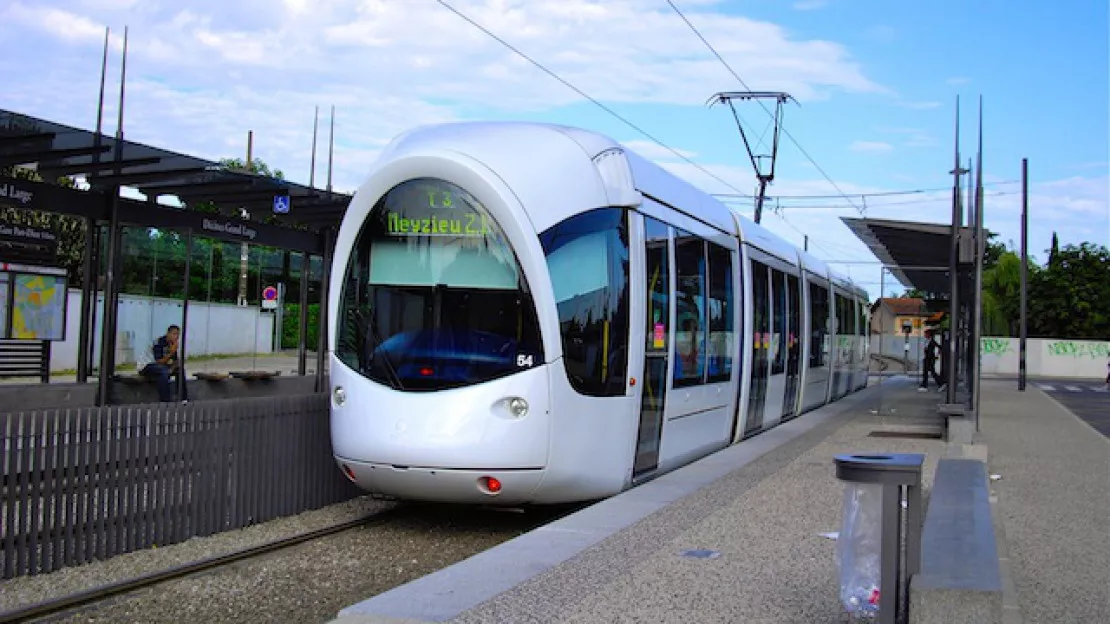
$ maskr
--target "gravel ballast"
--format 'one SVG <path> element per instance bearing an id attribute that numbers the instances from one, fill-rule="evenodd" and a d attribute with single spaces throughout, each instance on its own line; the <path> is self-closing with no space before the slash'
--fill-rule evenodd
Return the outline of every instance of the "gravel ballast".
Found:
<path id="1" fill-rule="evenodd" d="M 344 607 L 433 572 L 499 544 L 554 518 L 555 513 L 534 511 L 526 514 L 469 508 L 397 505 L 363 498 L 242 529 L 191 540 L 163 548 L 155 548 L 121 555 L 110 559 L 34 577 L 20 577 L 0 582 L 0 610 L 7 610 L 258 545 L 397 508 L 385 524 L 360 527 L 264 555 L 162 583 L 93 605 L 75 608 L 59 622 L 234 622 L 253 621 L 309 623 L 330 621 Z"/>

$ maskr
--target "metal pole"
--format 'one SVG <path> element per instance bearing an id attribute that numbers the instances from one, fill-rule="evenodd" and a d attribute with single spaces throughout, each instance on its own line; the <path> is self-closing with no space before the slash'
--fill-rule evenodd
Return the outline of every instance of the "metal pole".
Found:
<path id="1" fill-rule="evenodd" d="M 1019 361 L 1019 391 L 1025 392 L 1026 382 L 1027 301 L 1027 243 L 1028 213 L 1027 158 L 1022 158 L 1022 202 L 1021 225 L 1021 258 L 1020 281 L 1020 316 Z"/>
<path id="2" fill-rule="evenodd" d="M 92 216 L 85 219 L 86 231 L 85 244 L 83 254 L 83 277 L 80 316 L 77 371 L 77 383 L 87 383 L 91 361 L 92 330 L 91 311 L 94 307 L 95 290 L 93 283 L 98 277 L 98 272 L 93 265 L 94 248 L 96 237 L 97 219 Z M 110 30 L 106 26 L 102 59 L 102 66 L 94 146 L 100 148 L 102 141 L 102 127 L 107 61 Z M 93 153 L 93 163 L 100 163 L 100 150 Z M 98 168 L 92 174 L 100 173 Z"/>
<path id="3" fill-rule="evenodd" d="M 328 304 L 330 292 L 330 281 L 332 265 L 332 256 L 335 233 L 330 227 L 323 231 L 324 241 L 324 246 L 322 258 L 322 275 L 320 293 L 320 299 L 318 319 L 318 334 L 316 358 L 316 375 L 315 392 L 325 392 L 325 375 L 324 371 L 329 340 L 328 331 Z"/>
<path id="4" fill-rule="evenodd" d="M 973 353 L 971 378 L 973 407 L 975 417 L 976 431 L 980 431 L 981 345 L 983 255 L 985 250 L 982 183 L 983 179 L 982 149 L 983 141 L 983 117 L 982 96 L 980 96 L 979 117 L 979 133 L 976 168 L 975 213 L 976 267 L 974 297 L 974 316 L 972 328 L 972 336 L 971 353 Z"/>
<path id="5" fill-rule="evenodd" d="M 298 337 L 298 375 L 304 376 L 306 372 L 307 354 L 307 338 L 308 326 L 307 317 L 310 258 L 310 253 L 306 251 L 301 251 L 301 258 L 299 302 Z M 322 304 L 318 307 L 322 311 L 327 307 Z"/>
<path id="6" fill-rule="evenodd" d="M 973 159 L 969 157 L 967 170 L 968 174 L 966 199 L 963 205 L 968 206 L 966 215 L 967 227 L 973 232 L 974 240 L 978 241 L 981 234 L 976 229 L 978 205 L 974 195 L 974 176 L 970 173 L 975 170 Z M 977 356 L 977 348 L 973 347 L 971 341 L 973 339 L 978 340 L 978 327 L 973 332 L 969 331 L 962 362 L 965 380 L 973 373 L 974 365 L 972 358 Z M 978 303 L 979 295 L 978 291 L 971 292 L 976 277 L 973 270 L 973 274 L 964 279 L 971 282 L 963 292 L 970 298 L 968 306 L 967 323 L 970 328 L 975 307 Z M 974 397 L 969 394 L 969 408 Z M 966 386 L 970 390 L 973 383 L 969 381 Z"/>
<path id="7" fill-rule="evenodd" d="M 317 148 L 318 116 L 319 108 L 317 104 L 315 108 L 313 131 L 310 179 L 309 184 L 311 189 L 315 189 L 314 180 Z"/>
<path id="8" fill-rule="evenodd" d="M 959 99 L 957 95 L 955 130 L 955 156 L 953 173 L 954 181 L 952 203 L 949 265 L 950 279 L 950 302 L 948 359 L 946 387 L 946 404 L 955 403 L 958 359 L 957 350 L 957 339 L 959 324 L 959 314 L 958 245 L 961 220 L 960 191 L 960 176 L 963 171 L 960 166 L 959 143 Z"/>
<path id="9" fill-rule="evenodd" d="M 188 326 L 188 316 L 191 276 L 191 259 L 193 248 L 193 235 L 192 228 L 187 228 L 186 233 L 186 246 L 184 267 L 185 281 L 183 287 L 183 306 L 178 357 L 179 367 L 179 372 L 177 376 L 178 398 L 182 401 L 186 400 L 186 386 L 187 382 L 186 371 L 186 350 Z"/>
<path id="10" fill-rule="evenodd" d="M 883 353 L 883 341 L 885 337 L 885 325 L 883 317 L 882 303 L 885 287 L 884 283 L 886 267 L 882 266 L 880 269 L 879 314 L 880 312 L 879 327 L 880 331 L 879 338 L 879 343 L 880 366 L 884 362 Z M 882 390 L 884 375 L 884 371 L 881 367 L 879 371 L 878 394 L 878 407 L 875 413 L 881 416 L 882 412 Z"/>
<path id="11" fill-rule="evenodd" d="M 766 178 L 760 175 L 759 180 L 760 182 L 758 195 L 756 199 L 754 214 L 754 222 L 760 225 L 767 182 Z"/>
<path id="12" fill-rule="evenodd" d="M 110 388 L 111 378 L 115 370 L 115 354 L 118 313 L 118 297 L 120 287 L 118 277 L 120 270 L 120 226 L 119 221 L 120 185 L 116 183 L 111 185 L 106 278 L 102 336 L 101 340 L 100 369 L 98 375 L 98 388 L 97 405 L 106 405 L 110 399 Z M 113 172 L 118 176 L 121 172 L 122 149 L 124 140 L 123 129 L 126 71 L 126 63 L 128 44 L 128 29 L 125 25 L 122 58 L 119 106 L 113 158 L 115 165 Z"/>

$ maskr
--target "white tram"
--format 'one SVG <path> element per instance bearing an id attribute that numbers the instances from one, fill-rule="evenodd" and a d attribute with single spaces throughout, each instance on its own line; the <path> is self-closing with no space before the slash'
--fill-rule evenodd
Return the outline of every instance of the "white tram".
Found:
<path id="1" fill-rule="evenodd" d="M 566 502 L 608 497 L 867 386 L 867 293 L 813 258 L 684 181 L 606 137 L 579 129 L 543 123 L 451 123 L 418 128 L 394 139 L 350 202 L 337 237 L 328 296 L 332 444 L 339 468 L 361 488 L 384 498 L 514 506 Z"/>

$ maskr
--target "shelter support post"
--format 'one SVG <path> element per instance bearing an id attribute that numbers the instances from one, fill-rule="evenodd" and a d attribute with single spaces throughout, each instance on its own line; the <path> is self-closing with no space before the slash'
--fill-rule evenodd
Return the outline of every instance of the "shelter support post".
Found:
<path id="1" fill-rule="evenodd" d="M 325 373 L 326 353 L 328 342 L 328 321 L 327 304 L 330 291 L 330 272 L 335 234 L 331 227 L 323 230 L 324 243 L 322 259 L 322 273 L 320 295 L 320 311 L 318 315 L 318 334 L 316 358 L 316 371 L 315 392 L 325 392 Z"/>
<path id="2" fill-rule="evenodd" d="M 176 378 L 177 382 L 177 397 L 185 399 L 185 388 L 187 383 L 186 370 L 186 357 L 188 326 L 188 315 L 190 294 L 191 260 L 193 248 L 193 230 L 189 227 L 186 231 L 186 247 L 184 269 L 183 303 L 179 345 L 179 373 Z"/>
<path id="3" fill-rule="evenodd" d="M 301 262 L 299 300 L 298 339 L 298 374 L 302 376 L 306 375 L 307 355 L 308 319 L 307 315 L 310 260 L 310 252 L 300 251 Z M 320 304 L 321 310 L 326 306 Z"/>
<path id="4" fill-rule="evenodd" d="M 86 217 L 85 222 L 86 237 L 84 242 L 80 317 L 77 362 L 77 383 L 86 383 L 88 378 L 91 360 L 89 356 L 91 351 L 92 339 L 90 312 L 93 308 L 95 299 L 95 284 L 98 274 L 93 260 L 95 246 L 97 225 L 95 219 L 91 217 Z"/>
<path id="5" fill-rule="evenodd" d="M 115 366 L 116 335 L 118 315 L 118 302 L 119 288 L 118 277 L 120 272 L 119 251 L 120 243 L 119 198 L 120 187 L 113 184 L 112 191 L 108 197 L 110 203 L 107 245 L 108 249 L 105 288 L 105 300 L 103 313 L 97 405 L 106 405 L 110 400 L 110 389 Z"/>

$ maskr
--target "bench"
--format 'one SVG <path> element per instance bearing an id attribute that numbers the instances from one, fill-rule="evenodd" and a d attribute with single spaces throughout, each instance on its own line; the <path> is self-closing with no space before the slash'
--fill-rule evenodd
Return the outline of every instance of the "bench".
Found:
<path id="1" fill-rule="evenodd" d="M 117 373 L 111 376 L 113 381 L 131 385 L 136 385 L 151 384 L 155 382 L 153 378 L 146 377 L 138 373 L 126 374 Z"/>
<path id="2" fill-rule="evenodd" d="M 223 381 L 229 378 L 231 375 L 224 373 L 199 372 L 193 374 L 193 377 L 199 380 L 206 381 Z"/>
<path id="3" fill-rule="evenodd" d="M 49 383 L 50 371 L 49 363 L 50 361 L 51 343 L 47 341 L 11 339 L 0 339 L 0 378 L 39 377 L 43 383 Z"/>
<path id="4" fill-rule="evenodd" d="M 909 592 L 909 624 L 924 624 L 1001 623 L 1003 619 L 1003 584 L 989 493 L 989 483 L 986 467 L 982 460 L 946 458 L 938 462 L 921 535 L 921 556 L 919 572 L 911 578 Z"/>
<path id="5" fill-rule="evenodd" d="M 281 375 L 281 371 L 269 371 L 253 370 L 251 371 L 232 371 L 229 373 L 232 377 L 249 381 L 268 380 Z"/>

